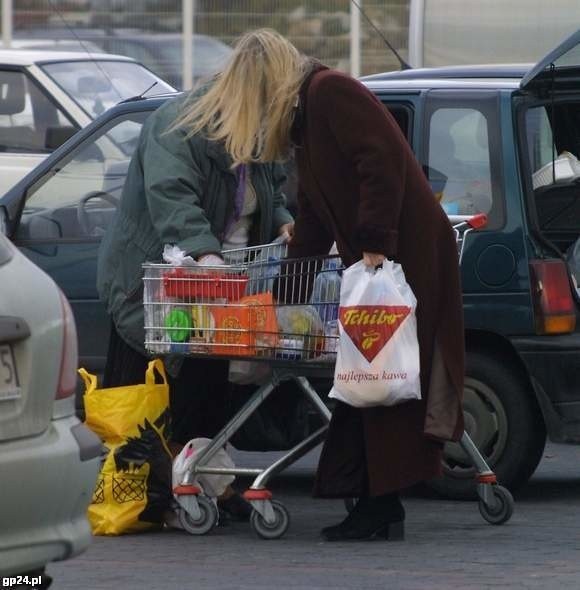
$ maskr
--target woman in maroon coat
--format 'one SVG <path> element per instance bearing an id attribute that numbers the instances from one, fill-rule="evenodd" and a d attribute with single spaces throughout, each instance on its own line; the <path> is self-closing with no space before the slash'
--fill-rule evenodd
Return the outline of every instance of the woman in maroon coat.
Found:
<path id="1" fill-rule="evenodd" d="M 441 453 L 443 441 L 459 439 L 464 429 L 461 409 L 464 368 L 463 320 L 456 243 L 448 219 L 436 201 L 428 183 L 397 123 L 375 96 L 356 80 L 322 66 L 314 66 L 301 86 L 293 136 L 299 181 L 298 202 L 299 210 L 290 247 L 292 258 L 327 253 L 334 240 L 347 267 L 362 258 L 369 267 L 380 264 L 385 256 L 400 263 L 418 302 L 417 313 L 422 399 L 395 406 L 358 409 L 337 401 L 319 464 L 314 493 L 320 497 L 360 497 L 352 513 L 340 524 L 321 531 L 326 540 L 359 539 L 378 535 L 391 538 L 402 537 L 404 514 L 398 491 L 441 474 Z"/>
<path id="2" fill-rule="evenodd" d="M 334 241 L 346 266 L 363 258 L 368 266 L 377 266 L 387 257 L 400 263 L 418 301 L 417 312 L 422 398 L 392 407 L 354 408 L 337 401 L 318 469 L 315 492 L 320 497 L 359 497 L 353 512 L 339 525 L 322 530 L 326 540 L 363 539 L 378 535 L 393 538 L 402 534 L 404 511 L 398 495 L 402 489 L 440 474 L 442 442 L 459 438 L 463 431 L 461 404 L 463 387 L 464 353 L 461 296 L 456 245 L 449 222 L 437 202 L 411 150 L 391 115 L 365 86 L 347 76 L 305 59 L 286 39 L 272 31 L 262 30 L 246 34 L 247 55 L 240 56 L 240 62 L 256 83 L 251 99 L 251 122 L 264 122 L 254 138 L 256 162 L 274 155 L 279 160 L 294 143 L 299 180 L 298 201 L 299 211 L 290 248 L 292 258 L 327 254 Z M 264 64 L 275 65 L 284 75 L 273 80 Z"/>

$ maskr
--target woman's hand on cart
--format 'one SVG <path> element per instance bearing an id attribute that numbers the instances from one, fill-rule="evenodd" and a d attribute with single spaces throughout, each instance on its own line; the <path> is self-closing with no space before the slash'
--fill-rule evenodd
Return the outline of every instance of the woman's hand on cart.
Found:
<path id="1" fill-rule="evenodd" d="M 382 265 L 385 259 L 385 254 L 380 253 L 363 252 L 363 260 L 364 264 L 368 267 L 375 268 Z"/>
<path id="2" fill-rule="evenodd" d="M 197 260 L 198 264 L 204 266 L 209 266 L 224 265 L 225 263 L 224 259 L 220 256 L 216 254 L 211 253 L 200 256 Z"/>
<path id="3" fill-rule="evenodd" d="M 279 236 L 283 237 L 285 243 L 290 243 L 294 234 L 294 223 L 287 223 L 282 225 L 279 230 Z"/>

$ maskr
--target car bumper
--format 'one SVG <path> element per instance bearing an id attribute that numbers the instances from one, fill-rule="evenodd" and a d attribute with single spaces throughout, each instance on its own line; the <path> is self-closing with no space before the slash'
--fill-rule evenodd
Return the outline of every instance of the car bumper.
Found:
<path id="1" fill-rule="evenodd" d="M 558 442 L 580 442 L 580 333 L 552 336 L 538 336 L 512 339 L 513 344 L 526 367 L 544 415 L 550 438 Z"/>
<path id="2" fill-rule="evenodd" d="M 85 550 L 90 543 L 91 533 L 86 515 L 100 466 L 100 440 L 73 416 L 51 420 L 49 428 L 40 436 L 1 444 L 0 469 L 1 476 L 0 497 L 0 574 L 6 575 L 35 570 L 49 562 L 68 558 Z"/>

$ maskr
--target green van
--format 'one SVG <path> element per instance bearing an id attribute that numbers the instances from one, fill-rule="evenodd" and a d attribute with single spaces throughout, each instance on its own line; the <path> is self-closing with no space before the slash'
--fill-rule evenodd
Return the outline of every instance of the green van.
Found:
<path id="1" fill-rule="evenodd" d="M 411 70 L 370 76 L 363 79 L 395 116 L 409 140 L 445 210 L 451 215 L 488 214 L 487 228 L 469 236 L 462 263 L 467 355 L 465 402 L 466 429 L 503 484 L 513 489 L 527 481 L 540 461 L 547 435 L 555 442 L 580 442 L 580 337 L 576 320 L 580 303 L 576 271 L 580 266 L 580 246 L 575 247 L 580 233 L 580 30 L 534 66 L 469 66 Z M 433 484 L 438 490 L 455 497 L 467 496 L 473 489 L 473 469 L 457 444 L 446 446 L 444 479 Z"/>

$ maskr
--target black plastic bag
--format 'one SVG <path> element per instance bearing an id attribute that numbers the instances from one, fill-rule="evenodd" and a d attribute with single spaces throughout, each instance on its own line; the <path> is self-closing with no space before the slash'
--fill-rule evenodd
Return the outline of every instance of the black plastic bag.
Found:
<path id="1" fill-rule="evenodd" d="M 236 449 L 244 451 L 281 451 L 288 450 L 303 440 L 322 425 L 322 420 L 318 415 L 312 404 L 294 381 L 290 380 L 280 384 L 249 418 L 236 433 L 230 442 Z M 257 386 L 235 385 L 231 391 L 229 412 L 231 417 L 241 408 L 255 392 Z"/>

